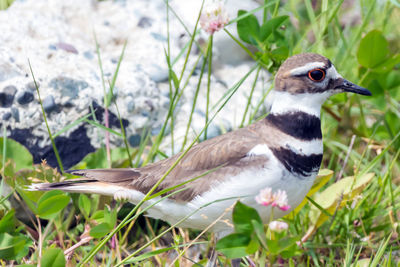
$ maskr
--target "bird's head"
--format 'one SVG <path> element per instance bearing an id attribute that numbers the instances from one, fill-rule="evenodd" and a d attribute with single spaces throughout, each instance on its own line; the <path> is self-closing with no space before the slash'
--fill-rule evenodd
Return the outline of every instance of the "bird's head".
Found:
<path id="1" fill-rule="evenodd" d="M 280 67 L 275 78 L 275 93 L 274 102 L 272 108 L 278 111 L 283 108 L 288 109 L 316 109 L 312 113 L 315 115 L 319 114 L 319 110 L 324 101 L 332 95 L 344 92 L 351 92 L 363 95 L 371 95 L 370 91 L 351 82 L 343 78 L 336 70 L 334 66 L 329 59 L 318 54 L 309 53 L 295 55 L 287 59 Z"/>
<path id="2" fill-rule="evenodd" d="M 370 91 L 351 82 L 343 78 L 336 70 L 334 66 L 329 59 L 318 54 L 309 53 L 305 53 L 292 56 L 283 63 L 279 69 L 275 79 L 275 90 L 280 91 L 285 91 L 292 94 L 313 93 L 328 93 L 331 95 L 343 92 L 351 92 L 363 95 L 371 95 Z"/>

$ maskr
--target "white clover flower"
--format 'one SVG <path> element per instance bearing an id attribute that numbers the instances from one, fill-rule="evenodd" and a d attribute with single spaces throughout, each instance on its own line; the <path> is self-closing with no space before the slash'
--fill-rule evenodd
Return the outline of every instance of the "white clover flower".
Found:
<path id="1" fill-rule="evenodd" d="M 290 205 L 288 205 L 288 201 L 286 191 L 280 190 L 280 188 L 277 192 L 273 193 L 272 194 L 272 189 L 269 187 L 266 188 L 261 190 L 259 194 L 255 197 L 256 202 L 264 206 L 268 206 L 270 205 L 274 207 L 278 207 L 280 209 L 284 211 L 286 211 L 290 209 Z"/>
<path id="2" fill-rule="evenodd" d="M 229 21 L 229 19 L 228 14 L 224 5 L 221 1 L 217 1 L 219 2 L 214 2 L 208 5 L 204 8 L 200 18 L 200 24 L 203 30 L 205 30 L 207 33 L 212 34 L 217 31 L 221 30 Z"/>
<path id="3" fill-rule="evenodd" d="M 272 203 L 274 199 L 273 198 L 272 189 L 269 187 L 266 188 L 261 190 L 259 194 L 257 195 L 255 199 L 257 203 L 262 205 L 264 206 L 268 206 Z"/>
<path id="4" fill-rule="evenodd" d="M 280 209 L 284 211 L 289 210 L 290 208 L 289 204 L 288 206 L 288 201 L 286 191 L 282 190 L 279 189 L 273 196 L 274 200 L 272 204 L 272 206 L 276 206 Z"/>
<path id="5" fill-rule="evenodd" d="M 288 224 L 286 222 L 278 221 L 271 221 L 268 226 L 270 230 L 276 232 L 280 233 L 287 230 L 288 228 Z"/>

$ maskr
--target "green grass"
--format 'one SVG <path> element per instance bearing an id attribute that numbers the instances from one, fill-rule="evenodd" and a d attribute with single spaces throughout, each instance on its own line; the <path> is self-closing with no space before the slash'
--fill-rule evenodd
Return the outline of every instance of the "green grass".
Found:
<path id="1" fill-rule="evenodd" d="M 287 237 L 302 237 L 310 232 L 308 239 L 289 256 L 259 246 L 242 262 L 253 262 L 258 266 L 264 262 L 281 261 L 288 266 L 398 266 L 400 259 L 399 221 L 400 179 L 400 57 L 400 30 L 398 23 L 400 8 L 389 1 L 360 0 L 348 8 L 349 1 L 267 1 L 260 9 L 264 9 L 264 18 L 259 24 L 267 23 L 273 19 L 283 23 L 264 40 L 260 36 L 232 38 L 233 43 L 246 50 L 254 60 L 254 66 L 246 76 L 238 78 L 235 85 L 213 106 L 207 101 L 207 117 L 204 128 L 193 138 L 190 132 L 193 113 L 197 104 L 195 96 L 181 150 L 184 154 L 207 133 L 207 128 L 219 112 L 230 103 L 231 98 L 249 75 L 254 72 L 248 99 L 243 101 L 245 109 L 235 128 L 242 127 L 255 120 L 262 109 L 262 103 L 272 87 L 266 85 L 263 98 L 257 100 L 257 105 L 251 106 L 256 79 L 260 79 L 260 69 L 265 68 L 274 74 L 286 56 L 303 52 L 317 52 L 329 57 L 343 76 L 354 82 L 370 89 L 373 93 L 372 97 L 342 94 L 333 97 L 324 104 L 322 115 L 322 127 L 324 139 L 324 156 L 322 167 L 333 171 L 333 175 L 319 191 L 311 196 L 303 208 L 295 214 L 284 219 L 289 225 Z M 175 266 L 206 265 L 211 247 L 216 247 L 212 234 L 170 226 L 163 222 L 143 217 L 142 203 L 150 198 L 157 185 L 151 189 L 142 202 L 135 206 L 96 195 L 85 197 L 74 194 L 33 192 L 25 191 L 24 187 L 32 182 L 57 181 L 64 178 L 53 169 L 44 164 L 33 166 L 31 155 L 20 145 L 7 138 L 4 128 L 0 142 L 0 167 L 2 196 L 0 200 L 0 261 L 2 265 L 27 263 L 36 265 L 40 261 L 44 267 L 52 258 L 63 265 L 63 252 L 77 244 L 73 249 L 72 257 L 67 260 L 70 264 L 116 266 L 129 263 L 144 266 L 162 265 L 176 258 Z M 211 89 L 209 73 L 215 68 L 212 64 L 212 37 L 206 47 L 201 47 L 194 66 L 188 64 L 199 30 L 198 24 L 192 29 L 185 28 L 191 38 L 176 58 L 172 58 L 169 43 L 164 52 L 169 67 L 170 106 L 160 133 L 155 137 L 144 133 L 139 148 L 129 148 L 124 129 L 118 132 L 84 116 L 57 133 L 48 132 L 51 139 L 74 126 L 86 122 L 105 131 L 105 148 L 89 155 L 77 166 L 83 168 L 125 167 L 132 165 L 146 164 L 165 157 L 163 142 L 170 143 L 173 150 L 175 141 L 174 128 L 179 104 L 189 81 L 182 73 L 193 73 L 198 62 L 203 59 L 197 91 L 206 90 L 208 101 Z M 119 68 L 123 68 L 123 50 L 112 81 L 103 81 L 106 107 L 112 106 L 111 98 Z M 340 197 L 330 199 L 329 203 L 324 202 L 333 186 L 346 179 L 352 181 Z M 107 144 L 108 135 L 114 135 L 124 140 L 125 147 L 112 150 Z M 245 24 L 253 19 L 251 10 L 236 18 L 231 18 L 231 23 Z M 166 1 L 167 32 L 174 31 L 169 24 L 169 17 L 177 15 Z M 224 254 L 219 254 L 217 261 L 221 265 L 230 264 Z M 15 213 L 15 202 L 20 204 L 27 218 L 21 218 L 21 212 Z M 174 65 L 179 58 L 185 62 L 179 71 Z M 174 194 L 173 189 L 184 190 L 184 183 L 178 188 L 171 188 L 162 193 Z M 374 173 L 373 178 L 357 185 L 369 173 Z M 201 77 L 207 80 L 207 88 L 200 88 Z M 245 39 L 253 43 L 253 49 L 247 49 Z M 102 74 L 101 55 L 98 48 L 99 67 Z M 58 157 L 59 169 L 64 169 Z M 172 170 L 172 166 L 159 182 Z M 350 21 L 349 15 L 353 16 L 355 22 Z M 57 156 L 57 149 L 53 141 L 53 146 Z M 166 134 L 169 127 L 172 134 Z M 226 31 L 218 34 L 231 34 Z M 67 200 L 71 203 L 66 209 Z"/>

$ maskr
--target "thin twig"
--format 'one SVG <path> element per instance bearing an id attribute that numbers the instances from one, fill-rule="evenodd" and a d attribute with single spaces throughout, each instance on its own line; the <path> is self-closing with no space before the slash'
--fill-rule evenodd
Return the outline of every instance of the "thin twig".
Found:
<path id="1" fill-rule="evenodd" d="M 39 217 L 36 217 L 38 224 L 38 232 L 39 236 L 38 241 L 38 250 L 39 248 L 38 257 L 38 267 L 40 267 L 41 260 L 42 256 L 42 234 L 41 225 Z"/>
<path id="2" fill-rule="evenodd" d="M 64 255 L 67 261 L 71 258 L 75 250 L 79 247 L 89 242 L 93 239 L 93 237 L 89 235 L 90 227 L 87 223 L 85 226 L 85 228 L 84 233 L 79 237 L 81 237 L 80 241 L 72 246 L 66 250 L 65 249 Z"/>

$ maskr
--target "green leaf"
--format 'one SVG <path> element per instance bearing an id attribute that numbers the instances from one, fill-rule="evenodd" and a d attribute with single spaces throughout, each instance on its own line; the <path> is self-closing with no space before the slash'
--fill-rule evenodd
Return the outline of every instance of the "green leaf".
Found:
<path id="1" fill-rule="evenodd" d="M 274 59 L 278 61 L 282 61 L 286 59 L 287 58 L 289 54 L 289 49 L 285 46 L 281 46 L 283 47 L 279 47 L 271 51 L 271 57 Z"/>
<path id="2" fill-rule="evenodd" d="M 59 212 L 67 206 L 70 200 L 70 197 L 68 196 L 63 192 L 59 190 L 54 190 L 52 191 L 47 192 L 39 199 L 38 204 L 38 214 L 41 218 L 45 218 L 46 219 L 50 218 L 55 214 Z"/>
<path id="3" fill-rule="evenodd" d="M 103 222 L 103 223 L 97 225 L 93 227 L 90 231 L 90 236 L 94 237 L 95 238 L 100 238 L 104 236 L 109 233 L 112 229 L 112 227 L 107 223 Z"/>
<path id="4" fill-rule="evenodd" d="M 233 222 L 237 233 L 242 233 L 246 234 L 250 236 L 253 231 L 253 227 L 252 220 L 254 220 L 260 223 L 262 223 L 261 219 L 258 213 L 254 208 L 247 206 L 239 201 L 238 201 L 235 206 L 234 208 L 232 218 L 233 216 Z"/>
<path id="5" fill-rule="evenodd" d="M 100 220 L 104 221 L 104 211 L 102 210 L 96 210 L 98 211 L 94 211 L 90 219 L 93 220 L 94 220 L 98 222 Z"/>
<path id="6" fill-rule="evenodd" d="M 240 233 L 235 233 L 224 237 L 217 242 L 216 249 L 222 253 L 228 258 L 240 258 L 248 255 L 246 251 L 247 248 L 251 240 L 251 239 L 248 235 Z"/>
<path id="7" fill-rule="evenodd" d="M 104 221 L 112 227 L 116 224 L 117 218 L 117 209 L 113 209 L 109 210 L 105 208 L 104 211 Z"/>
<path id="8" fill-rule="evenodd" d="M 257 19 L 255 15 L 251 14 L 250 14 L 237 22 L 237 28 L 238 34 L 241 40 L 245 42 L 250 44 L 257 45 L 257 40 L 260 40 L 259 35 L 260 27 Z M 244 15 L 245 14 L 249 12 L 243 10 L 239 10 L 238 12 L 238 16 Z"/>
<path id="9" fill-rule="evenodd" d="M 279 252 L 279 253 L 283 251 L 288 249 L 289 248 L 294 245 L 296 245 L 296 242 L 300 240 L 300 237 L 298 236 L 294 237 L 284 237 L 278 240 Z"/>
<path id="10" fill-rule="evenodd" d="M 377 66 L 384 61 L 387 57 L 389 51 L 388 48 L 388 43 L 387 41 L 380 31 L 376 30 L 371 30 L 361 41 L 357 53 L 357 57 L 359 64 L 367 68 L 373 68 Z"/>
<path id="11" fill-rule="evenodd" d="M 297 245 L 298 244 L 295 244 L 291 246 L 283 251 L 280 252 L 280 255 L 285 259 L 289 259 L 296 255 L 296 253 L 300 253 L 298 254 L 301 255 L 303 254 Z"/>
<path id="12" fill-rule="evenodd" d="M 262 245 L 264 249 L 267 249 L 266 238 L 266 233 L 265 233 L 263 224 L 255 220 L 251 220 L 253 227 L 255 233 L 261 245 Z"/>
<path id="13" fill-rule="evenodd" d="M 279 251 L 279 245 L 277 240 L 275 240 L 267 239 L 266 241 L 269 252 L 274 255 L 277 255 Z"/>
<path id="14" fill-rule="evenodd" d="M 261 26 L 260 31 L 259 38 L 260 36 L 260 41 L 263 42 L 275 31 L 290 17 L 285 15 L 286 16 L 279 16 L 272 19 L 266 22 Z"/>
<path id="15" fill-rule="evenodd" d="M 10 260 L 14 260 L 15 259 L 19 256 L 21 257 L 20 255 L 18 255 L 23 248 L 26 243 L 26 239 L 22 236 L 13 236 L 7 233 L 1 233 L 0 236 L 0 259 Z M 27 254 L 23 255 L 21 256 L 23 257 Z"/>
<path id="16" fill-rule="evenodd" d="M 254 235 L 253 235 L 246 249 L 246 253 L 250 255 L 255 253 L 258 249 L 260 245 L 259 244 L 257 237 Z"/>
<path id="17" fill-rule="evenodd" d="M 15 215 L 15 210 L 12 209 L 6 213 L 0 221 L 0 233 L 9 232 L 7 233 L 13 232 L 13 231 L 15 227 L 15 220 L 14 213 Z"/>
<path id="18" fill-rule="evenodd" d="M 13 159 L 11 160 L 15 163 L 16 169 L 17 171 L 21 169 L 32 169 L 33 167 L 33 158 L 29 151 L 22 145 L 19 143 L 11 139 L 6 138 L 6 160 L 9 159 Z M 4 145 L 4 138 L 0 138 L 0 155 L 2 156 Z"/>
<path id="19" fill-rule="evenodd" d="M 63 251 L 59 248 L 50 248 L 46 250 L 45 250 L 43 254 L 40 262 L 42 267 L 62 267 L 66 265 L 66 263 Z"/>
<path id="20" fill-rule="evenodd" d="M 391 71 L 396 65 L 400 63 L 400 54 L 396 54 L 375 67 L 372 71 L 375 72 L 379 73 L 383 73 Z"/>
<path id="21" fill-rule="evenodd" d="M 84 194 L 80 194 L 79 197 L 79 207 L 81 211 L 85 217 L 86 218 L 88 218 L 90 214 L 91 208 L 91 202 L 89 198 Z"/>

